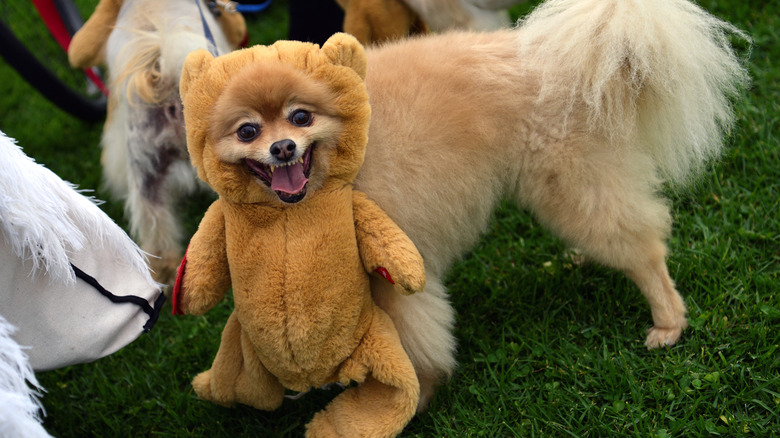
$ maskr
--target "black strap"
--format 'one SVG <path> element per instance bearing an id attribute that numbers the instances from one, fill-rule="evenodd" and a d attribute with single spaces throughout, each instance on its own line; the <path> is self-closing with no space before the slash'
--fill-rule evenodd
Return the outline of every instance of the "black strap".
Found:
<path id="1" fill-rule="evenodd" d="M 122 296 L 118 296 L 105 289 L 96 279 L 83 271 L 71 263 L 71 266 L 76 276 L 94 288 L 100 293 L 114 303 L 131 303 L 141 307 L 142 310 L 149 315 L 149 319 L 143 327 L 144 332 L 148 332 L 153 327 L 157 320 L 161 309 L 165 301 L 165 295 L 161 293 L 155 301 L 154 306 L 150 306 L 146 299 L 134 295 Z"/>

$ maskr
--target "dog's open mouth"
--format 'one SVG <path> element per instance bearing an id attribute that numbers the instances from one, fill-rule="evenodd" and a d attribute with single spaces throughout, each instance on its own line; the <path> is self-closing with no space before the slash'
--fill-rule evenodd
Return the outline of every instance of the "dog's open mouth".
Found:
<path id="1" fill-rule="evenodd" d="M 305 153 L 298 160 L 278 166 L 267 165 L 258 161 L 249 158 L 245 158 L 245 162 L 251 172 L 274 191 L 283 202 L 290 203 L 297 203 L 305 197 L 309 174 L 310 174 L 312 161 L 312 153 L 315 145 L 311 144 L 307 149 Z"/>

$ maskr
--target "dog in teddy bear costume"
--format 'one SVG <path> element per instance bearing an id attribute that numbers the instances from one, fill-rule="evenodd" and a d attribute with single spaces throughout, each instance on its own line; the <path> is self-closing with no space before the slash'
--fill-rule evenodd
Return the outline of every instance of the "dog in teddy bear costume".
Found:
<path id="1" fill-rule="evenodd" d="M 419 383 L 390 318 L 371 300 L 369 275 L 381 275 L 403 295 L 423 291 L 426 280 L 422 258 L 410 238 L 373 202 L 351 185 L 361 166 L 367 142 L 370 110 L 365 84 L 366 60 L 363 48 L 353 36 L 337 33 L 321 47 L 308 43 L 282 41 L 270 46 L 257 46 L 215 58 L 203 49 L 189 54 L 182 73 L 181 86 L 189 152 L 200 177 L 220 195 L 209 208 L 191 240 L 173 290 L 174 313 L 199 315 L 214 307 L 232 285 L 235 309 L 227 321 L 213 366 L 193 379 L 193 386 L 199 397 L 222 405 L 245 404 L 266 411 L 280 406 L 286 389 L 304 391 L 333 382 L 358 384 L 341 393 L 307 425 L 307 436 L 396 436 L 414 415 L 419 400 Z"/>

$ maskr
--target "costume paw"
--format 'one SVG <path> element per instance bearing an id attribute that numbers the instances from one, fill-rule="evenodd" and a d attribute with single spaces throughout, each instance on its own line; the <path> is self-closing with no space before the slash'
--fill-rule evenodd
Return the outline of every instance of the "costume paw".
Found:
<path id="1" fill-rule="evenodd" d="M 399 290 L 402 294 L 407 295 L 423 291 L 425 286 L 425 279 L 424 275 L 406 275 L 399 277 L 399 282 L 397 283 L 393 278 L 388 269 L 380 266 L 375 269 L 375 272 L 393 285 L 399 286 Z"/>
<path id="2" fill-rule="evenodd" d="M 209 296 L 198 295 L 191 293 L 184 293 L 180 292 L 174 306 L 174 311 L 178 310 L 180 312 L 175 314 L 184 315 L 193 315 L 197 316 L 202 315 L 212 308 L 216 304 L 217 300 L 211 299 L 213 297 Z"/>
<path id="3" fill-rule="evenodd" d="M 318 412 L 307 425 L 305 436 L 307 438 L 338 438 L 341 436 L 338 432 L 334 424 L 330 421 L 330 417 L 323 412 Z"/>
<path id="4" fill-rule="evenodd" d="M 213 397 L 212 397 L 210 384 L 212 371 L 210 370 L 198 374 L 192 381 L 192 386 L 199 398 L 206 400 L 212 401 Z"/>
<path id="5" fill-rule="evenodd" d="M 419 293 L 423 292 L 426 284 L 424 274 L 420 275 L 411 275 L 405 276 L 399 279 L 398 285 L 401 286 L 401 292 L 405 295 L 410 295 L 414 293 Z"/>

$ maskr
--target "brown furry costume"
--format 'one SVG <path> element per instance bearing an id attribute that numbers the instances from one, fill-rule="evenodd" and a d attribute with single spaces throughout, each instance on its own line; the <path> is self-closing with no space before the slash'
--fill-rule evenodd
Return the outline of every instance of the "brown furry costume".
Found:
<path id="1" fill-rule="evenodd" d="M 391 319 L 371 300 L 368 274 L 385 267 L 401 294 L 423 291 L 425 280 L 424 266 L 415 246 L 375 203 L 351 186 L 362 163 L 366 145 L 370 110 L 364 80 L 367 61 L 362 46 L 351 36 L 337 33 L 321 47 L 309 43 L 279 42 L 271 46 L 257 46 L 215 58 L 205 51 L 196 51 L 188 56 L 181 80 L 189 152 L 199 174 L 220 196 L 207 212 L 191 242 L 174 289 L 174 307 L 186 314 L 202 314 L 216 304 L 232 284 L 235 308 L 224 329 L 221 344 L 211 369 L 197 376 L 192 383 L 199 397 L 224 405 L 241 403 L 265 410 L 275 409 L 282 403 L 284 388 L 303 391 L 332 382 L 359 382 L 338 396 L 307 425 L 307 436 L 393 436 L 399 433 L 412 417 L 418 404 L 419 386 L 412 364 L 404 351 Z M 285 204 L 241 163 L 228 163 L 219 158 L 221 112 L 216 110 L 230 80 L 240 77 L 241 89 L 256 78 L 262 78 L 264 69 L 287 71 L 310 82 L 324 85 L 335 96 L 334 113 L 341 129 L 332 146 L 317 146 L 313 159 L 322 184 L 310 188 L 303 201 Z M 272 82 L 266 86 L 273 91 L 286 87 Z M 268 104 L 260 99 L 258 107 Z M 235 133 L 226 136 L 230 142 Z"/>

